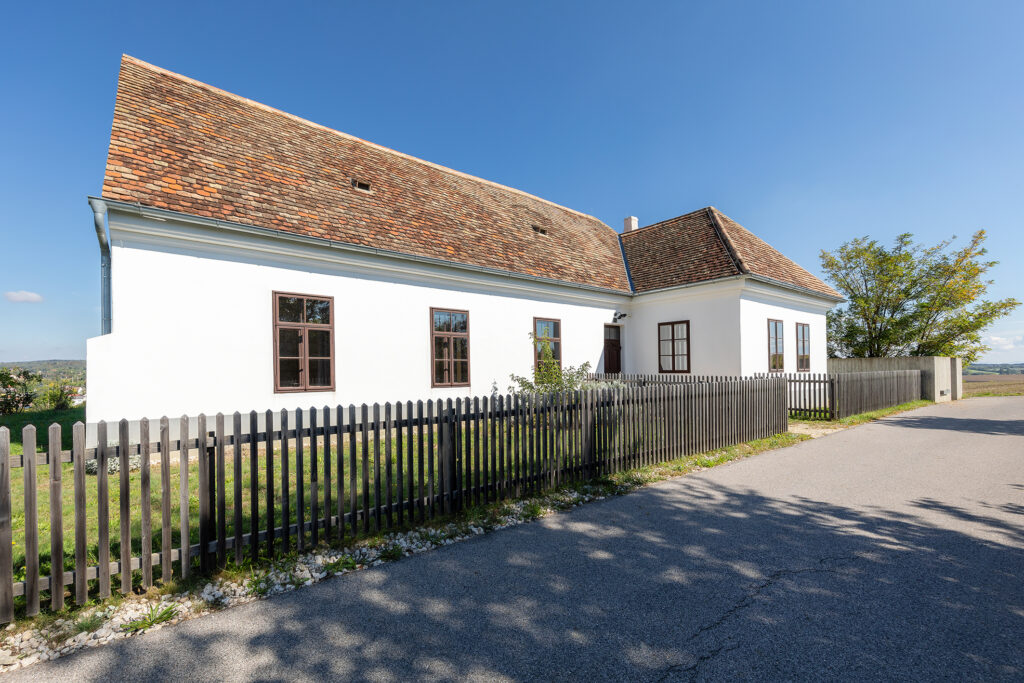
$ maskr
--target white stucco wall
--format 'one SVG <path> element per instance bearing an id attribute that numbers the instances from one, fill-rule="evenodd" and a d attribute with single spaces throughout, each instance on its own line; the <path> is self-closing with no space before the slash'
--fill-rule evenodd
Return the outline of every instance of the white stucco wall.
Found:
<path id="1" fill-rule="evenodd" d="M 746 375 L 767 372 L 767 319 L 784 320 L 785 371 L 796 371 L 795 323 L 810 324 L 812 372 L 826 372 L 825 313 L 833 302 L 743 277 L 650 293 L 634 297 L 400 259 L 261 235 L 113 211 L 109 219 L 112 248 L 112 334 L 87 340 L 88 421 L 288 409 L 489 394 L 494 383 L 502 393 L 509 387 L 509 373 L 531 376 L 534 361 L 528 337 L 535 316 L 561 319 L 564 365 L 591 363 L 594 371 L 603 372 L 603 328 L 618 311 L 627 313 L 622 325 L 622 371 L 629 373 L 658 373 L 658 322 L 689 320 L 691 374 Z M 273 387 L 272 294 L 276 291 L 335 297 L 335 391 L 276 394 Z M 432 306 L 470 311 L 471 387 L 430 388 L 429 310 Z"/>
<path id="2" fill-rule="evenodd" d="M 796 339 L 796 323 L 810 324 L 810 373 L 826 373 L 827 355 L 826 322 L 825 314 L 832 304 L 828 302 L 790 293 L 785 290 L 758 283 L 748 283 L 739 299 L 740 322 L 743 332 L 741 371 L 744 376 L 768 372 L 768 319 L 783 321 L 784 372 L 797 372 Z"/>
<path id="3" fill-rule="evenodd" d="M 635 298 L 629 310 L 624 333 L 628 338 L 627 371 L 648 374 L 658 373 L 658 323 L 688 320 L 690 324 L 690 354 L 691 374 L 712 375 L 740 375 L 740 353 L 739 298 L 742 282 L 738 280 L 728 281 L 647 294 Z"/>
<path id="4" fill-rule="evenodd" d="M 588 361 L 600 372 L 604 326 L 629 299 L 535 283 L 516 283 L 491 276 L 453 275 L 423 267 L 381 270 L 380 259 L 341 259 L 328 249 L 290 246 L 271 240 L 238 239 L 150 219 L 111 215 L 113 333 L 88 340 L 88 421 L 287 408 L 490 394 L 493 382 L 504 393 L 511 372 L 531 376 L 533 360 L 529 338 L 534 316 L 561 319 L 564 364 L 578 365 Z M 336 392 L 273 393 L 272 291 L 293 292 L 335 297 Z M 471 387 L 430 388 L 429 307 L 465 309 L 470 313 Z"/>

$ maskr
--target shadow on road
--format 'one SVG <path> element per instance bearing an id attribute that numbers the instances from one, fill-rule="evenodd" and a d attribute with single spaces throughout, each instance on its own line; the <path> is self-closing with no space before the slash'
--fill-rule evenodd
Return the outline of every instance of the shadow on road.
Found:
<path id="1" fill-rule="evenodd" d="M 942 430 L 983 434 L 990 435 L 1024 435 L 1024 420 L 987 419 L 958 418 L 946 416 L 911 416 L 894 417 L 893 421 L 901 428 L 911 428 L 931 430 Z"/>
<path id="2" fill-rule="evenodd" d="M 1024 527 L 1002 518 L 981 516 L 927 499 L 917 505 L 967 525 L 959 531 L 937 527 L 912 514 L 860 511 L 811 500 L 779 500 L 693 478 L 684 488 L 663 485 L 601 503 L 368 572 L 332 580 L 288 595 L 94 651 L 90 678 L 309 678 L 401 680 L 410 678 L 651 679 L 692 676 L 774 678 L 1018 678 L 1024 675 Z M 75 656 L 40 670 L 48 676 L 75 671 Z M 983 428 L 985 420 L 966 420 L 965 429 Z M 994 531 L 1005 543 L 983 539 Z"/>

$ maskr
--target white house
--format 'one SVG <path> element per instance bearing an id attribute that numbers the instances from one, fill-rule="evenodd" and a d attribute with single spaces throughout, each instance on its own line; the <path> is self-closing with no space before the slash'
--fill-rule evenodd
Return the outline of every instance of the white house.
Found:
<path id="1" fill-rule="evenodd" d="M 631 216 L 622 233 L 589 216 L 519 191 L 380 147 L 125 56 L 122 63 L 102 197 L 90 197 L 102 258 L 103 335 L 88 340 L 88 421 L 478 395 L 508 388 L 510 373 L 529 375 L 535 360 L 528 333 L 549 337 L 564 364 L 591 363 L 596 371 L 746 375 L 771 371 L 826 371 L 825 312 L 841 299 L 835 291 L 712 207 L 641 228 Z"/>

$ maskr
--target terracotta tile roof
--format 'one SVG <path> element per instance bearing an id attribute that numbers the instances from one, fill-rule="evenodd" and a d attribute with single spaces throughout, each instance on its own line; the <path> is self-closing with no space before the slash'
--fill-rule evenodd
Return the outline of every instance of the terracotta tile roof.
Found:
<path id="1" fill-rule="evenodd" d="M 124 56 L 122 61 L 103 191 L 106 198 L 370 247 L 625 292 L 630 289 L 616 232 L 600 220 L 525 193 L 401 154 Z M 353 188 L 353 178 L 370 183 L 369 193 Z"/>
<path id="2" fill-rule="evenodd" d="M 622 234 L 622 242 L 635 292 L 640 292 L 728 277 L 747 273 L 803 288 L 832 297 L 842 298 L 835 290 L 783 255 L 765 242 L 713 207 L 706 208 Z"/>
<path id="3" fill-rule="evenodd" d="M 622 234 L 622 243 L 635 291 L 640 292 L 741 274 L 726 248 L 716 234 L 705 209 L 690 213 Z"/>

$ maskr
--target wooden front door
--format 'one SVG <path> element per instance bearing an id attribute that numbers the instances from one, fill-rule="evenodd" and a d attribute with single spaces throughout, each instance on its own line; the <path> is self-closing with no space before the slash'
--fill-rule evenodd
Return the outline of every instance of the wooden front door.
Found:
<path id="1" fill-rule="evenodd" d="M 621 373 L 621 327 L 617 325 L 604 325 L 604 373 Z"/>

